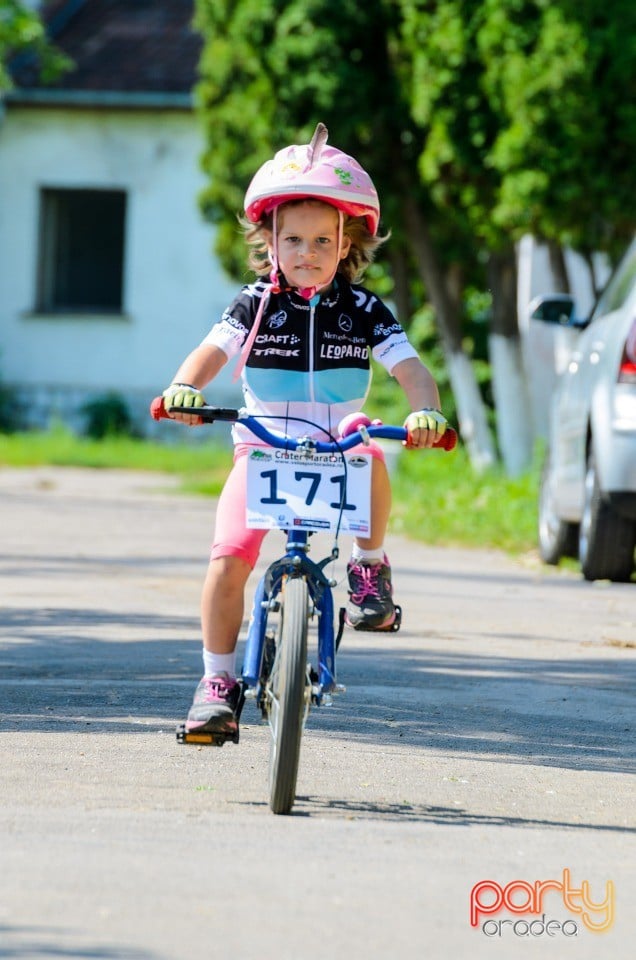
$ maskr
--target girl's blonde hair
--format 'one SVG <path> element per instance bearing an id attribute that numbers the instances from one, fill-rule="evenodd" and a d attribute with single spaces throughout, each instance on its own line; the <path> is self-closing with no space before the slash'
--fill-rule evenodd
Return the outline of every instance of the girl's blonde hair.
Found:
<path id="1" fill-rule="evenodd" d="M 373 236 L 368 229 L 365 217 L 343 216 L 343 236 L 350 238 L 350 248 L 346 257 L 340 260 L 337 272 L 341 274 L 351 283 L 360 279 L 368 265 L 373 262 L 377 249 L 387 240 L 388 236 Z M 253 223 L 244 218 L 240 220 L 249 249 L 247 266 L 259 276 L 268 275 L 273 267 L 270 261 L 268 247 L 271 242 L 273 230 L 273 213 L 268 213 L 259 223 Z M 304 203 L 317 204 L 337 209 L 323 200 L 308 198 L 302 198 L 283 203 L 278 208 L 278 214 L 287 207 Z"/>

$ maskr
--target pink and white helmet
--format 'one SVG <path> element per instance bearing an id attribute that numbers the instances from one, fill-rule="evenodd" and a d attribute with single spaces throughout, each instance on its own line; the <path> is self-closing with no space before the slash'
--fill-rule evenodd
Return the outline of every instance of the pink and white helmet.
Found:
<path id="1" fill-rule="evenodd" d="M 377 234 L 380 214 L 378 195 L 371 178 L 355 159 L 336 148 L 326 145 L 328 132 L 324 124 L 318 123 L 310 144 L 289 146 L 279 151 L 256 172 L 247 190 L 244 203 L 245 213 L 250 221 L 256 223 L 265 215 L 284 202 L 308 198 L 323 200 L 348 215 L 365 217 L 371 235 Z"/>

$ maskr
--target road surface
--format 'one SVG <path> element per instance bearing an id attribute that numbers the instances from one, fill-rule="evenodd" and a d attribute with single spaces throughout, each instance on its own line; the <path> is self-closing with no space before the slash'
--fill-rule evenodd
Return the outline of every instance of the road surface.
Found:
<path id="1" fill-rule="evenodd" d="M 338 677 L 348 690 L 330 709 L 313 711 L 303 743 L 297 804 L 291 817 L 273 817 L 267 803 L 268 734 L 251 703 L 246 706 L 240 744 L 217 749 L 177 745 L 173 728 L 184 716 L 201 669 L 197 606 L 215 508 L 213 501 L 174 495 L 169 478 L 122 471 L 0 469 L 0 957 L 183 960 L 192 957 L 272 960 L 416 958 L 564 957 L 588 960 L 630 957 L 636 940 L 635 741 L 636 585 L 585 584 L 577 574 L 544 569 L 533 556 L 514 560 L 496 552 L 437 549 L 393 537 L 389 543 L 397 599 L 404 608 L 404 628 L 396 635 L 344 634 Z M 282 548 L 282 537 L 271 534 L 262 562 Z M 327 543 L 316 538 L 311 556 Z M 344 577 L 344 559 L 334 572 Z"/>

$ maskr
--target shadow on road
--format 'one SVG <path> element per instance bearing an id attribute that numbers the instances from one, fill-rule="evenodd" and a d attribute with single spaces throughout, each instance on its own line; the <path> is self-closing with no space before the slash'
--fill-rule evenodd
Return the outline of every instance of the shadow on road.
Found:
<path id="1" fill-rule="evenodd" d="M 440 638 L 427 639 L 425 649 L 387 648 L 387 641 L 349 650 L 344 642 L 339 662 L 339 677 L 349 688 L 330 710 L 314 710 L 308 728 L 316 735 L 423 749 L 437 753 L 586 770 L 632 773 L 636 770 L 636 739 L 633 734 L 636 663 L 632 657 L 550 659 L 473 655 L 453 649 Z M 97 733 L 143 732 L 164 727 L 184 708 L 200 670 L 197 620 L 190 617 L 111 612 L 97 609 L 40 609 L 0 608 L 0 731 L 48 730 Z M 104 641 L 104 628 L 113 634 Z"/>
<path id="2" fill-rule="evenodd" d="M 0 925 L 0 958 L 23 958 L 23 960 L 46 960 L 46 958 L 59 958 L 59 960 L 162 960 L 159 954 L 126 946 L 122 947 L 91 943 L 86 941 L 74 931 L 52 927 L 23 927 Z"/>
<path id="3" fill-rule="evenodd" d="M 592 824 L 579 822 L 552 820 L 545 818 L 530 818 L 472 813 L 465 810 L 450 807 L 421 804 L 380 802 L 309 796 L 298 796 L 291 815 L 300 817 L 336 815 L 340 818 L 350 819 L 429 823 L 444 826 L 486 826 L 562 828 L 600 831 L 633 835 L 633 828 L 625 826 Z"/>
<path id="4" fill-rule="evenodd" d="M 633 734 L 635 716 L 636 660 L 575 658 L 543 660 L 521 657 L 481 656 L 430 649 L 417 654 L 401 650 L 379 653 L 366 650 L 342 653 L 338 673 L 347 686 L 347 697 L 338 701 L 328 716 L 318 715 L 321 728 L 352 738 L 408 745 L 420 744 L 438 752 L 571 768 L 626 773 L 636 772 L 636 739 Z M 355 711 L 352 723 L 351 704 Z"/>

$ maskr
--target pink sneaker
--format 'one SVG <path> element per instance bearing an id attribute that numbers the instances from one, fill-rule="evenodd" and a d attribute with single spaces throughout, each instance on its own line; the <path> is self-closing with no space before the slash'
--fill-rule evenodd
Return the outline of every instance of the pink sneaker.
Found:
<path id="1" fill-rule="evenodd" d="M 236 716 L 236 711 L 240 694 L 240 687 L 236 679 L 225 674 L 213 677 L 203 677 L 196 689 L 192 705 L 188 714 L 185 726 L 186 732 L 215 732 L 222 731 L 233 732 L 237 730 L 238 724 Z"/>
<path id="2" fill-rule="evenodd" d="M 396 610 L 392 598 L 391 568 L 385 555 L 383 562 L 372 564 L 350 561 L 347 567 L 350 601 L 346 610 L 346 622 L 356 630 L 386 630 L 392 626 L 396 618 Z"/>

